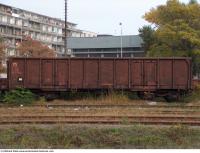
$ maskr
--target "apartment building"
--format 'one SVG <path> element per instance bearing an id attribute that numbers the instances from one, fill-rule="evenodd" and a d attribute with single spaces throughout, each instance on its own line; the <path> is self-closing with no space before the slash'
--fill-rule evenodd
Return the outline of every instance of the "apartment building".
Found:
<path id="1" fill-rule="evenodd" d="M 64 53 L 64 39 L 65 27 L 65 23 L 63 20 L 55 18 L 50 17 L 36 13 L 17 8 L 10 6 L 2 4 L 0 4 L 0 36 L 4 38 L 6 43 L 8 47 L 7 46 L 6 52 L 8 56 L 13 56 L 17 54 L 16 52 L 16 48 L 23 40 L 26 36 L 30 36 L 33 39 L 40 41 L 44 44 L 55 50 L 58 56 L 62 56 Z M 67 33 L 68 37 L 96 37 L 97 35 L 98 34 L 92 32 L 80 30 L 76 28 L 77 24 L 69 22 L 68 21 L 68 26 Z"/>

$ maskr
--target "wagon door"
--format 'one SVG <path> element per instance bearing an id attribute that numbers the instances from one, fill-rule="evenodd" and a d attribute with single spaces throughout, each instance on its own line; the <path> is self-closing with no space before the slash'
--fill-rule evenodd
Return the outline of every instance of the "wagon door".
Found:
<path id="1" fill-rule="evenodd" d="M 36 89 L 40 87 L 40 60 L 36 59 L 27 59 L 26 62 L 26 82 L 25 87 L 32 89 Z"/>
<path id="2" fill-rule="evenodd" d="M 156 86 L 157 82 L 157 62 L 154 60 L 145 60 L 144 63 L 144 80 L 145 86 L 151 87 L 152 86 Z"/>
<path id="3" fill-rule="evenodd" d="M 68 87 L 68 77 L 69 79 L 68 75 L 69 75 L 68 71 L 69 67 L 68 60 L 56 60 L 55 65 L 55 84 L 56 88 L 67 89 Z"/>
<path id="4" fill-rule="evenodd" d="M 84 70 L 84 88 L 89 89 L 93 89 L 98 88 L 99 74 L 98 72 L 99 68 L 99 61 L 97 60 L 92 59 L 88 60 L 85 60 L 84 67 L 85 65 Z"/>
<path id="5" fill-rule="evenodd" d="M 70 88 L 73 89 L 83 89 L 84 77 L 84 70 L 83 72 L 84 66 L 84 60 L 78 59 L 71 59 L 70 62 Z"/>
<path id="6" fill-rule="evenodd" d="M 130 67 L 131 71 L 131 80 L 130 78 L 132 88 L 134 89 L 138 89 L 143 87 L 143 61 L 141 60 L 132 60 L 131 63 L 131 69 Z"/>
<path id="7" fill-rule="evenodd" d="M 184 59 L 180 60 L 174 60 L 173 67 L 173 84 L 175 85 L 173 85 L 175 89 L 187 89 L 189 87 L 190 83 L 189 84 L 190 80 L 190 65 L 189 61 L 188 61 Z"/>
<path id="8" fill-rule="evenodd" d="M 116 60 L 115 63 L 115 87 L 119 89 L 127 89 L 129 86 L 129 60 Z"/>
<path id="9" fill-rule="evenodd" d="M 113 60 L 108 59 L 104 59 L 100 61 L 100 86 L 102 88 L 113 88 L 114 80 L 114 64 Z"/>
<path id="10" fill-rule="evenodd" d="M 43 88 L 52 88 L 54 83 L 53 78 L 54 78 L 53 75 L 53 67 L 54 63 L 53 65 L 53 60 L 42 60 L 41 70 L 42 76 L 42 78 L 41 83 Z"/>

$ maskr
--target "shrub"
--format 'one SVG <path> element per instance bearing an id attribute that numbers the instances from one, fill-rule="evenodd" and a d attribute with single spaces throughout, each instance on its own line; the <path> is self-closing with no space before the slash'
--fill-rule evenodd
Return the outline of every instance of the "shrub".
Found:
<path id="1" fill-rule="evenodd" d="M 183 99 L 184 102 L 191 102 L 191 101 L 195 102 L 200 101 L 200 85 L 197 85 L 192 93 L 188 96 Z"/>
<path id="2" fill-rule="evenodd" d="M 10 104 L 31 104 L 36 98 L 36 96 L 29 90 L 21 88 L 16 88 L 18 89 L 12 90 L 10 91 L 5 93 L 5 95 L 3 99 L 4 102 Z"/>

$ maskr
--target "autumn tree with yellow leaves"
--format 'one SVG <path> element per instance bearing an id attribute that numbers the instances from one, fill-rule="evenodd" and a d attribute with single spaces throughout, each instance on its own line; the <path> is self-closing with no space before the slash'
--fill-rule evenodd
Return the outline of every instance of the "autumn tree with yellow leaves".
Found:
<path id="1" fill-rule="evenodd" d="M 151 26 L 145 26 L 139 30 L 140 36 L 143 38 L 144 42 L 143 46 L 147 53 L 147 56 L 161 56 L 165 57 L 174 56 L 192 57 L 193 61 L 193 66 L 194 74 L 200 73 L 200 5 L 196 0 L 191 0 L 186 4 L 181 2 L 177 0 L 168 0 L 165 5 L 161 5 L 156 8 L 153 8 L 148 12 L 144 15 L 144 19 L 150 23 L 151 23 Z"/>

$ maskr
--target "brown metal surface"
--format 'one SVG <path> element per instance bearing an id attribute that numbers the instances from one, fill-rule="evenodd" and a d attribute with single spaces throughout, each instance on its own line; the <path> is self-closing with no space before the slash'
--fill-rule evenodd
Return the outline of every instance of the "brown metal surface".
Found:
<path id="1" fill-rule="evenodd" d="M 9 77 L 9 81 L 11 88 L 22 87 L 23 87 L 25 82 L 24 81 L 25 79 L 24 78 L 25 72 L 24 74 L 25 66 L 24 60 L 18 59 L 13 59 L 10 64 L 9 68 L 10 72 Z"/>
<path id="2" fill-rule="evenodd" d="M 179 89 L 183 88 L 187 88 L 189 78 L 188 73 L 188 65 L 187 61 L 183 60 L 174 60 L 174 88 L 178 89 L 181 88 Z"/>
<path id="3" fill-rule="evenodd" d="M 42 60 L 41 70 L 42 74 L 41 73 L 42 78 L 41 81 L 42 87 L 46 88 L 50 88 L 53 87 L 54 81 L 54 60 Z"/>
<path id="4" fill-rule="evenodd" d="M 4 90 L 8 89 L 7 78 L 0 78 L 0 90 Z"/>
<path id="5" fill-rule="evenodd" d="M 157 67 L 156 67 L 157 65 L 156 60 L 145 60 L 144 63 L 144 86 L 150 87 L 152 86 L 156 86 L 157 83 L 156 82 L 157 78 L 156 80 L 157 76 Z"/>
<path id="6" fill-rule="evenodd" d="M 89 89 L 94 89 L 98 88 L 99 78 L 99 71 L 98 73 L 99 67 L 99 61 L 97 60 L 85 60 L 84 63 L 85 61 L 84 66 L 85 66 L 84 69 L 84 88 Z"/>
<path id="7" fill-rule="evenodd" d="M 130 82 L 131 80 L 131 87 L 134 88 L 138 88 L 142 86 L 143 86 L 143 78 L 144 80 L 143 75 L 143 68 L 142 70 L 143 65 L 143 61 L 141 60 L 133 60 L 132 59 L 131 64 L 130 68 L 131 66 L 130 73 L 131 71 L 130 77 L 131 75 L 130 79 L 131 78 Z"/>
<path id="8" fill-rule="evenodd" d="M 70 88 L 73 89 L 78 89 L 83 88 L 84 76 L 84 60 L 78 59 L 79 60 L 75 59 L 71 59 L 70 62 Z"/>
<path id="9" fill-rule="evenodd" d="M 31 60 L 27 60 L 26 65 L 26 82 L 25 84 L 27 87 L 32 89 L 37 88 L 40 86 L 40 60 L 36 59 L 29 59 Z"/>
<path id="10" fill-rule="evenodd" d="M 129 61 L 127 60 L 116 60 L 115 63 L 115 87 L 121 89 L 125 89 L 129 88 Z"/>
<path id="11" fill-rule="evenodd" d="M 110 89 L 112 88 L 117 89 L 142 90 L 146 91 L 150 90 L 171 89 L 183 90 L 187 90 L 192 88 L 191 71 L 191 60 L 187 58 L 136 58 L 114 59 L 113 58 L 107 59 L 88 58 L 56 59 L 22 58 L 11 58 L 8 63 L 9 63 L 9 88 L 15 88 L 19 86 L 32 89 L 49 89 L 53 90 L 66 89 L 66 90 L 73 89 Z"/>
<path id="12" fill-rule="evenodd" d="M 159 87 L 162 89 L 167 89 L 172 88 L 173 84 L 172 86 L 173 83 L 172 80 L 173 74 L 172 70 L 173 62 L 172 60 L 160 60 L 159 63 L 159 83 L 160 81 Z"/>
<path id="13" fill-rule="evenodd" d="M 113 60 L 104 59 L 100 60 L 100 70 L 99 68 L 100 74 L 100 87 L 103 88 L 113 88 L 114 82 L 114 60 Z"/>
<path id="14" fill-rule="evenodd" d="M 55 63 L 55 86 L 58 88 L 66 88 L 68 87 L 69 79 L 69 61 L 67 60 L 56 60 Z"/>

